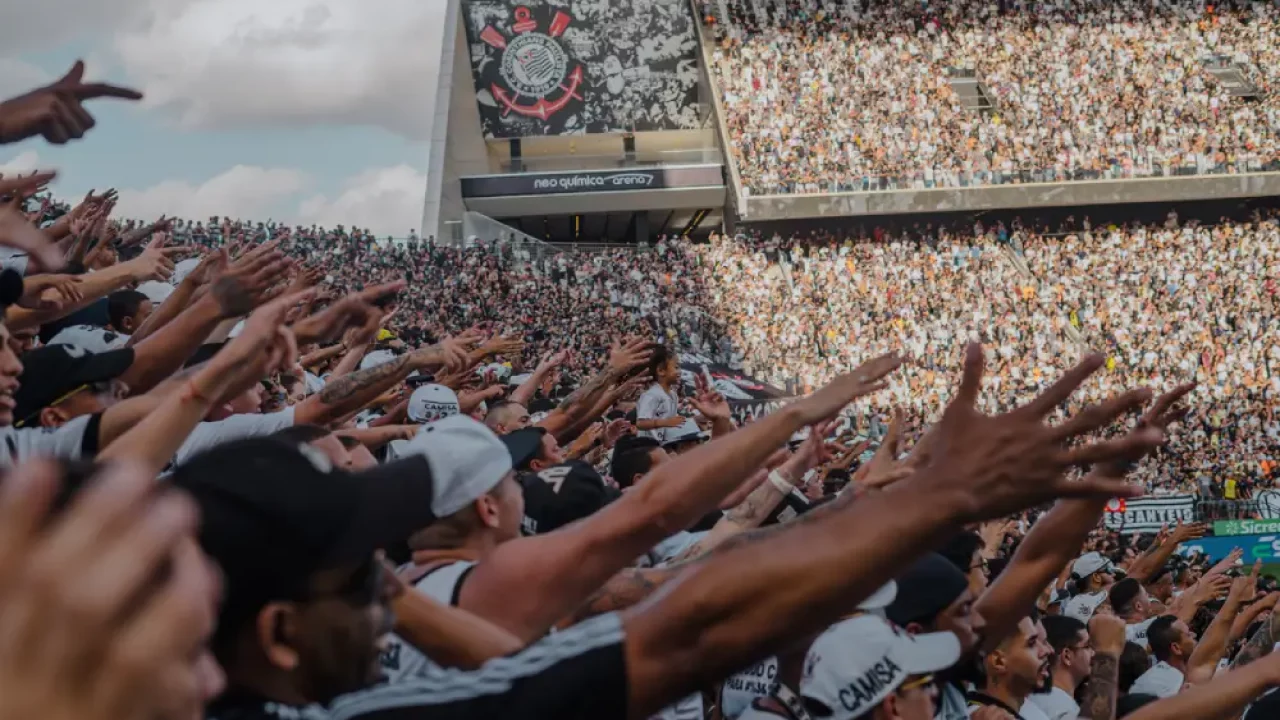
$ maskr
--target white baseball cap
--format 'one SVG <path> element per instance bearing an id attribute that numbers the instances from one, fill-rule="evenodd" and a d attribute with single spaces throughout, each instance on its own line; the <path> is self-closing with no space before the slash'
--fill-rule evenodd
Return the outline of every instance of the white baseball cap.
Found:
<path id="1" fill-rule="evenodd" d="M 197 257 L 183 259 L 175 265 L 174 272 L 169 282 L 175 287 L 181 283 L 201 262 L 201 258 Z"/>
<path id="2" fill-rule="evenodd" d="M 426 458 L 431 470 L 431 480 L 434 484 L 432 510 L 438 518 L 451 516 L 493 489 L 513 468 L 511 455 L 501 440 L 484 425 L 464 415 L 455 415 L 424 426 L 413 439 L 397 449 L 401 457 L 418 454 Z"/>
<path id="3" fill-rule="evenodd" d="M 414 423 L 432 423 L 456 415 L 460 412 L 460 404 L 457 394 L 450 388 L 437 384 L 428 384 L 417 387 L 410 397 L 407 409 L 407 416 Z"/>
<path id="4" fill-rule="evenodd" d="M 1067 600 L 1061 609 L 1061 614 L 1087 623 L 1096 611 L 1107 599 L 1107 592 L 1097 592 L 1097 593 L 1077 595 Z"/>
<path id="5" fill-rule="evenodd" d="M 835 720 L 848 720 L 868 716 L 879 703 L 895 691 L 910 677 L 935 673 L 950 667 L 960 659 L 961 644 L 954 634 L 945 632 L 911 635 L 897 629 L 887 620 L 875 614 L 868 613 L 844 620 L 832 626 L 815 641 L 808 651 L 799 690 L 807 701 L 825 706 L 828 711 L 821 716 Z"/>
<path id="6" fill-rule="evenodd" d="M 89 353 L 102 353 L 123 348 L 127 345 L 130 336 L 100 327 L 89 325 L 77 325 L 64 328 L 57 333 L 47 344 L 52 345 L 65 345 L 78 347 Z"/>
<path id="7" fill-rule="evenodd" d="M 378 366 L 392 361 L 397 357 L 391 350 L 376 350 L 365 355 L 362 359 L 359 365 L 359 369 L 363 370 Z"/>
<path id="8" fill-rule="evenodd" d="M 1098 552 L 1089 552 L 1078 558 L 1072 565 L 1072 575 L 1078 579 L 1084 579 L 1097 572 L 1105 570 L 1109 570 L 1113 571 L 1114 567 L 1110 560 Z"/>
<path id="9" fill-rule="evenodd" d="M 144 295 L 155 305 L 160 305 L 173 293 L 175 288 L 167 282 L 153 281 L 148 281 L 137 286 L 137 291 Z"/>

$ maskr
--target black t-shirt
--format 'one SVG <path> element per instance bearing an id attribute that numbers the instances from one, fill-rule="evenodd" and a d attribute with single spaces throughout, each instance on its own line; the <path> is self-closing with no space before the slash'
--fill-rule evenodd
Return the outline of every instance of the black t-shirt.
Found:
<path id="1" fill-rule="evenodd" d="M 547 637 L 513 655 L 490 661 L 476 671 L 431 669 L 420 680 L 384 685 L 337 698 L 328 708 L 283 706 L 247 694 L 229 693 L 207 709 L 208 720 L 600 720 L 627 717 L 628 693 L 621 620 L 615 613 L 594 618 Z"/>

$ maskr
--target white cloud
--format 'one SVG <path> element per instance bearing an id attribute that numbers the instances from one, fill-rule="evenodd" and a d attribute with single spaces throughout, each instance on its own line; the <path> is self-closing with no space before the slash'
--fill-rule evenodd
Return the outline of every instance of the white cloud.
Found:
<path id="1" fill-rule="evenodd" d="M 34 151 L 25 151 L 0 164 L 0 174 L 5 175 L 23 173 L 29 173 L 34 170 L 39 169 L 49 169 L 47 168 L 41 168 L 38 154 Z"/>
<path id="2" fill-rule="evenodd" d="M 383 127 L 411 139 L 423 138 L 435 98 L 430 97 L 439 62 L 444 3 L 439 0 L 179 0 L 152 0 L 155 14 L 147 25 L 120 33 L 114 45 L 131 80 L 145 90 L 148 102 L 175 112 L 183 126 L 194 129 L 218 129 L 264 123 L 283 125 L 316 124 L 367 124 Z"/>
<path id="3" fill-rule="evenodd" d="M 329 228 L 341 223 L 347 227 L 369 228 L 378 236 L 406 237 L 410 229 L 418 229 L 421 221 L 427 177 L 410 166 L 402 164 L 394 167 L 371 169 L 356 175 L 345 183 L 342 191 L 334 200 L 319 194 L 301 202 L 298 210 L 299 222 L 308 225 L 316 223 Z"/>
<path id="4" fill-rule="evenodd" d="M 34 2 L 21 2 L 17 0 L 0 0 L 0 13 L 6 20 L 0 24 L 0 46 L 7 55 L 20 55 L 27 52 L 43 52 L 58 47 L 83 35 L 102 37 L 120 28 L 133 27 L 147 20 L 151 0 L 38 0 Z M 158 0 L 171 5 L 185 0 Z"/>
<path id="5" fill-rule="evenodd" d="M 198 185 L 176 180 L 165 181 L 144 189 L 121 189 L 117 214 L 122 217 L 153 218 L 166 215 L 194 220 L 207 218 L 214 215 L 265 221 L 280 203 L 304 189 L 309 180 L 306 174 L 296 170 L 238 165 Z"/>

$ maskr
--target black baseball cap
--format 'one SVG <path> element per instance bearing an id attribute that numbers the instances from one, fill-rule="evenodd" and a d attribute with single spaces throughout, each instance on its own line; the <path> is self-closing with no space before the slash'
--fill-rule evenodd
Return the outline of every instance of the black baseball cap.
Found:
<path id="1" fill-rule="evenodd" d="M 968 587 L 968 577 L 945 557 L 937 553 L 931 553 L 918 560 L 896 579 L 899 590 L 894 601 L 886 610 L 886 616 L 898 626 L 905 627 L 910 623 L 930 624 L 936 616 L 959 598 Z"/>
<path id="2" fill-rule="evenodd" d="M 15 404 L 14 416 L 18 425 L 29 424 L 33 416 L 43 408 L 52 405 L 86 385 L 113 380 L 126 372 L 133 363 L 135 357 L 134 348 L 125 348 L 99 353 L 89 353 L 78 347 L 58 344 L 41 347 L 24 354 L 21 359 L 24 368 L 19 380 L 20 385 L 14 396 Z"/>
<path id="3" fill-rule="evenodd" d="M 353 474 L 333 467 L 325 453 L 307 445 L 273 438 L 253 438 L 223 444 L 197 456 L 175 469 L 170 482 L 192 495 L 201 510 L 200 545 L 220 565 L 225 581 L 225 597 L 219 624 L 233 630 L 271 601 L 300 599 L 315 572 L 369 562 L 376 550 L 397 546 L 436 519 L 432 511 L 434 485 L 427 457 L 417 455 Z"/>
<path id="4" fill-rule="evenodd" d="M 540 450 L 543 437 L 546 433 L 546 428 L 532 426 L 507 433 L 499 438 L 506 447 L 511 455 L 513 468 L 518 471 L 526 470 L 529 463 L 538 456 Z"/>
<path id="5" fill-rule="evenodd" d="M 547 533 L 593 514 L 622 496 L 620 491 L 607 485 L 602 477 L 587 463 L 575 460 L 523 475 L 518 478 L 523 489 L 525 512 L 524 531 L 530 535 Z"/>

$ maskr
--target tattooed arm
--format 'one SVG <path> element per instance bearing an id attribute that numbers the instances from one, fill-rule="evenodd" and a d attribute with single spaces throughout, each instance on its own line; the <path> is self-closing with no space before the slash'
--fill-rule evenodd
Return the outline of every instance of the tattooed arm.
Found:
<path id="1" fill-rule="evenodd" d="M 1280 635 L 1280 613 L 1273 611 L 1271 617 L 1255 633 L 1237 655 L 1232 664 L 1233 669 L 1245 666 L 1271 653 Z"/>
<path id="2" fill-rule="evenodd" d="M 387 363 L 345 375 L 329 381 L 321 392 L 312 396 L 295 406 L 295 425 L 310 424 L 323 426 L 356 412 L 402 381 L 415 369 L 414 354 L 409 353 Z"/>
<path id="3" fill-rule="evenodd" d="M 700 540 L 675 557 L 666 567 L 651 569 L 631 569 L 616 575 L 561 626 L 566 627 L 593 616 L 627 608 L 640 602 L 685 568 L 720 551 L 759 541 L 786 524 L 782 524 L 762 530 L 758 528 L 786 494 L 767 479 L 741 503 L 728 513 Z M 811 511 L 792 523 L 812 521 L 848 505 L 855 499 L 852 493 Z M 795 473 L 804 474 L 802 466 L 788 462 L 777 470 L 786 479 L 793 482 Z"/>
<path id="4" fill-rule="evenodd" d="M 722 518 L 704 536 L 673 559 L 672 564 L 697 558 L 731 538 L 759 527 L 784 500 L 790 491 L 779 487 L 766 477 L 764 481 L 757 484 L 744 500 L 728 510 Z M 782 480 L 793 486 L 803 478 L 808 469 L 798 455 L 776 469 Z M 757 472 L 763 474 L 769 472 L 766 468 Z"/>
<path id="5" fill-rule="evenodd" d="M 599 590 L 590 596 L 580 609 L 558 625 L 562 628 L 568 627 L 595 616 L 628 608 L 642 601 L 684 568 L 677 567 L 666 567 L 664 568 L 645 568 L 624 570 L 613 577 Z"/>
<path id="6" fill-rule="evenodd" d="M 1118 676 L 1119 660 L 1125 645 L 1125 621 L 1113 615 L 1095 615 L 1090 621 L 1088 627 L 1091 644 L 1095 651 L 1084 695 L 1081 699 L 1081 717 L 1091 720 L 1114 720 L 1118 693 Z"/>
<path id="7" fill-rule="evenodd" d="M 576 411 L 593 406 L 600 395 L 610 388 L 619 376 L 618 371 L 611 367 L 606 367 L 561 401 L 557 409 L 569 415 L 573 415 Z"/>

